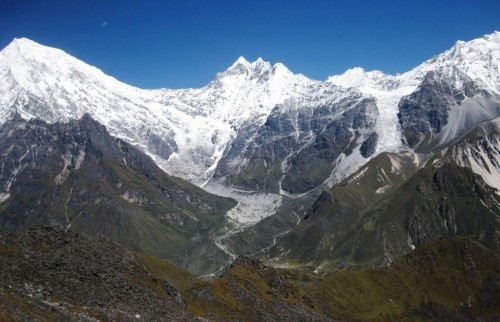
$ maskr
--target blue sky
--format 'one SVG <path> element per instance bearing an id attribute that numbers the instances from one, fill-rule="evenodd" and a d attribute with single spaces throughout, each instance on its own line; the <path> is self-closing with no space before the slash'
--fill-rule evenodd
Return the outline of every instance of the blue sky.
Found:
<path id="1" fill-rule="evenodd" d="M 404 72 L 448 48 L 457 40 L 470 40 L 500 29 L 500 0 L 431 0 L 398 1 L 326 0 L 246 0 L 168 0 L 164 1 L 108 0 L 48 0 L 40 1 L 0 0 L 0 48 L 5 47 L 14 37 L 26 37 L 43 44 L 59 48 L 127 83 L 144 88 L 171 88 L 200 87 L 212 80 L 216 73 L 225 70 L 241 55 L 252 61 L 260 57 L 272 63 L 281 62 L 293 71 L 315 79 L 325 80 L 329 75 L 341 73 L 350 67 L 361 66 L 368 70 L 377 69 L 391 73 Z"/>

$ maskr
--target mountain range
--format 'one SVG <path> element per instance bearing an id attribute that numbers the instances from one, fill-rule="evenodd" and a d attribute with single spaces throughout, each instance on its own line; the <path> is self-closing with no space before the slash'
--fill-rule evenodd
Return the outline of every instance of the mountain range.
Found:
<path id="1" fill-rule="evenodd" d="M 168 259 L 198 275 L 223 271 L 224 264 L 242 254 L 252 254 L 275 266 L 304 267 L 323 273 L 340 268 L 383 267 L 422 244 L 445 236 L 466 235 L 496 252 L 500 251 L 500 31 L 468 42 L 458 41 L 453 47 L 403 74 L 394 75 L 354 68 L 320 82 L 295 73 L 279 63 L 273 65 L 261 59 L 251 63 L 242 57 L 203 88 L 142 90 L 121 82 L 58 49 L 47 47 L 25 38 L 16 39 L 0 52 L 0 147 L 2 167 L 0 173 L 0 228 L 8 232 L 23 231 L 35 225 L 46 225 L 107 238 L 133 250 Z"/>

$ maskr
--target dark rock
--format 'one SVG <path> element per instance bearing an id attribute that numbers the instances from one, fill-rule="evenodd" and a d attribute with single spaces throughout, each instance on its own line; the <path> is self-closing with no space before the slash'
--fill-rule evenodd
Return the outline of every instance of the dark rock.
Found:
<path id="1" fill-rule="evenodd" d="M 349 155 L 353 150 L 359 146 L 357 139 L 360 134 L 373 127 L 377 111 L 374 100 L 370 98 L 364 98 L 358 93 L 352 93 L 352 97 L 312 109 L 304 109 L 286 108 L 286 104 L 276 106 L 271 112 L 264 123 L 259 128 L 252 123 L 246 124 L 239 130 L 238 135 L 232 144 L 226 150 L 216 169 L 215 178 L 224 178 L 226 183 L 245 189 L 270 192 L 279 192 L 279 183 L 282 179 L 282 189 L 292 193 L 301 193 L 315 188 L 324 182 L 330 175 L 334 167 L 335 160 L 343 154 Z"/>
<path id="2" fill-rule="evenodd" d="M 477 295 L 477 300 L 480 305 L 484 307 L 491 308 L 500 308 L 500 278 L 496 277 L 492 277 L 487 279 L 483 282 L 479 291 Z"/>
<path id="3" fill-rule="evenodd" d="M 378 140 L 378 135 L 375 131 L 369 135 L 369 137 L 361 144 L 360 148 L 360 152 L 363 157 L 366 158 L 370 157 L 375 151 Z"/>
<path id="4" fill-rule="evenodd" d="M 485 91 L 480 89 L 473 80 L 464 75 L 459 76 L 464 79 L 464 88 L 460 90 L 454 87 L 453 82 L 447 76 L 443 75 L 436 71 L 432 71 L 427 73 L 423 81 L 415 92 L 407 96 L 402 98 L 398 106 L 399 110 L 398 117 L 407 143 L 411 148 L 415 147 L 427 136 L 431 137 L 439 133 L 448 122 L 448 115 L 451 107 L 455 105 L 460 105 L 465 98 L 479 94 L 486 97 L 491 95 Z"/>

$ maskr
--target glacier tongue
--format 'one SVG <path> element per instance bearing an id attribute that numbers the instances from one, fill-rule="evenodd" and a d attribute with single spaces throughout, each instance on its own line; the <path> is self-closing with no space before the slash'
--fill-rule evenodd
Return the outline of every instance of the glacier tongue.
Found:
<path id="1" fill-rule="evenodd" d="M 416 88 L 412 86 L 408 86 L 389 91 L 370 87 L 361 87 L 360 90 L 365 94 L 373 96 L 377 100 L 378 113 L 378 117 L 376 122 L 375 129 L 379 136 L 376 149 L 375 154 L 385 151 L 391 151 L 389 152 L 399 151 L 402 147 L 402 140 L 403 138 L 400 124 L 397 116 L 398 110 L 398 105 L 402 97 L 411 93 Z"/>
<path id="2" fill-rule="evenodd" d="M 366 71 L 359 67 L 348 70 L 341 75 L 330 76 L 327 81 L 341 87 L 348 88 L 353 87 L 359 90 L 364 94 L 374 97 L 377 103 L 378 113 L 375 129 L 379 136 L 378 142 L 375 150 L 375 154 L 385 151 L 399 151 L 402 147 L 402 133 L 398 118 L 398 105 L 402 97 L 411 93 L 415 90 L 419 82 L 416 78 L 412 78 L 402 75 L 388 75 L 378 71 Z"/>

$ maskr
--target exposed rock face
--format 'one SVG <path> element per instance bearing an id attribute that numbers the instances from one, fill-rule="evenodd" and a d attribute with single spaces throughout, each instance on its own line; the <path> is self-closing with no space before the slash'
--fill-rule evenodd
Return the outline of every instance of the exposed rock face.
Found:
<path id="1" fill-rule="evenodd" d="M 375 148 L 377 144 L 378 139 L 378 135 L 375 131 L 361 144 L 360 148 L 360 152 L 363 157 L 366 158 L 370 157 L 375 152 Z"/>
<path id="2" fill-rule="evenodd" d="M 0 158 L 2 169 L 0 176 L 0 228 L 4 231 L 24 230 L 35 225 L 47 225 L 66 230 L 71 229 L 97 236 L 104 236 L 127 247 L 170 259 L 179 264 L 185 264 L 187 260 L 183 253 L 188 246 L 194 252 L 192 244 L 199 241 L 198 234 L 203 236 L 208 244 L 210 233 L 225 223 L 224 213 L 236 204 L 232 200 L 212 195 L 180 179 L 166 175 L 151 159 L 124 141 L 111 137 L 105 127 L 86 114 L 82 119 L 65 124 L 48 124 L 39 120 L 27 121 L 17 118 L 5 124 L 0 131 L 0 150 L 4 151 Z M 198 264 L 209 268 L 215 264 Z M 220 261 L 224 262 L 224 255 L 220 254 Z M 193 262 L 193 270 L 199 269 Z"/>
<path id="3" fill-rule="evenodd" d="M 340 99 L 332 101 L 330 104 L 307 109 L 307 104 L 300 108 L 287 107 L 291 102 L 276 106 L 258 130 L 252 129 L 241 130 L 234 142 L 219 163 L 215 177 L 224 177 L 228 184 L 250 189 L 277 192 L 281 189 L 290 193 L 303 193 L 319 186 L 330 176 L 341 155 L 348 156 L 362 143 L 357 141 L 371 132 L 378 114 L 374 99 L 365 99 L 358 93 L 354 91 Z"/>
<path id="4" fill-rule="evenodd" d="M 338 162 L 339 157 L 343 154 L 348 157 L 352 152 L 354 148 L 359 148 L 358 138 L 366 134 L 374 125 L 377 115 L 377 110 L 373 100 L 364 100 L 351 109 L 342 113 L 341 117 L 328 123 L 324 126 L 317 130 L 317 134 L 312 144 L 304 147 L 288 161 L 289 167 L 284 177 L 282 184 L 282 188 L 286 191 L 293 193 L 302 193 L 310 190 L 320 185 L 331 176 L 333 170 Z M 328 113 L 322 116 L 322 108 L 318 114 L 311 119 L 317 119 L 320 123 L 322 118 L 327 118 Z"/>
<path id="5" fill-rule="evenodd" d="M 399 104 L 399 110 L 398 117 L 407 143 L 412 149 L 421 143 L 420 151 L 426 151 L 426 146 L 430 144 L 433 138 L 439 134 L 446 125 L 456 130 L 451 140 L 470 130 L 470 127 L 462 127 L 459 119 L 453 117 L 453 124 L 448 124 L 450 113 L 456 112 L 467 98 L 471 99 L 477 96 L 488 99 L 492 98 L 492 94 L 482 88 L 466 75 L 461 75 L 459 71 L 455 71 L 454 78 L 460 79 L 460 83 L 456 85 L 457 79 L 453 79 L 437 71 L 432 71 L 427 73 L 423 81 L 415 92 L 403 98 Z M 476 124 L 482 121 L 489 120 L 500 115 L 498 108 L 499 104 L 497 101 L 497 107 L 492 107 L 492 115 L 481 120 L 475 120 Z M 473 111 L 468 111 L 471 113 L 470 118 L 474 118 L 478 114 Z M 476 109 L 482 109 L 479 105 Z M 449 139 L 440 141 L 451 141 Z M 474 109 L 471 105 L 470 109 Z"/>

